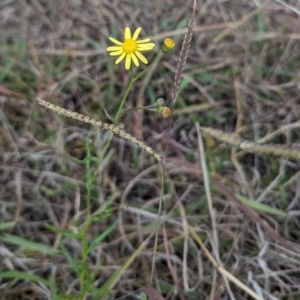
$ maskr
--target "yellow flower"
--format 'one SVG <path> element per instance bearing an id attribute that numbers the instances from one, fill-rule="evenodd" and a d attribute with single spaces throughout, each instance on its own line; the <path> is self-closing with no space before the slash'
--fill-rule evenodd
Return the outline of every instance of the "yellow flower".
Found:
<path id="1" fill-rule="evenodd" d="M 110 41 L 119 46 L 108 47 L 107 50 L 111 56 L 120 56 L 115 62 L 115 64 L 119 64 L 126 56 L 125 63 L 125 70 L 129 70 L 131 66 L 131 62 L 132 60 L 137 67 L 139 66 L 139 60 L 141 60 L 144 64 L 148 64 L 148 62 L 144 55 L 140 52 L 142 51 L 151 50 L 155 47 L 155 43 L 147 43 L 151 40 L 149 38 L 141 40 L 137 40 L 139 34 L 142 28 L 139 26 L 131 37 L 131 32 L 129 27 L 126 27 L 124 33 L 124 42 L 121 42 L 109 36 Z"/>

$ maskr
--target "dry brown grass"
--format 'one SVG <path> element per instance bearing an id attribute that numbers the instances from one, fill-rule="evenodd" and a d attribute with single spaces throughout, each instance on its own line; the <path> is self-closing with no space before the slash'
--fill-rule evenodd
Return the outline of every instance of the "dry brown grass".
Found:
<path id="1" fill-rule="evenodd" d="M 201 125 L 233 133 L 240 138 L 256 142 L 263 138 L 269 142 L 299 147 L 300 98 L 299 93 L 300 47 L 300 1 L 266 1 L 250 0 L 212 1 L 198 1 L 193 39 L 173 117 L 173 126 L 169 133 L 168 122 L 144 111 L 131 111 L 122 119 L 125 129 L 161 154 L 164 150 L 166 137 L 170 134 L 165 174 L 165 193 L 163 197 L 166 217 L 159 233 L 154 287 L 167 299 L 251 299 L 246 293 L 219 273 L 188 230 L 196 231 L 217 262 L 225 269 L 264 299 L 300 299 L 300 173 L 299 162 L 240 151 L 206 137 L 206 159 L 210 174 L 212 207 L 207 203 L 198 147 L 199 136 L 195 125 L 198 120 Z M 0 5 L 0 226 L 15 221 L 14 226 L 1 227 L 0 262 L 0 299 L 52 299 L 50 288 L 40 283 L 1 277 L 1 273 L 12 269 L 37 275 L 56 284 L 60 293 L 79 294 L 78 279 L 63 254 L 44 254 L 8 240 L 13 235 L 57 249 L 63 244 L 79 262 L 82 246 L 78 240 L 51 231 L 45 224 L 72 231 L 85 224 L 86 169 L 72 158 L 83 159 L 87 154 L 86 141 L 88 134 L 93 156 L 105 154 L 92 189 L 92 213 L 99 218 L 90 228 L 88 238 L 91 242 L 117 220 L 119 226 L 92 251 L 87 262 L 91 272 L 101 265 L 94 285 L 99 288 L 132 254 L 154 230 L 161 187 L 159 168 L 154 158 L 116 136 L 107 152 L 103 149 L 108 136 L 78 122 L 59 117 L 37 105 L 35 98 L 39 97 L 69 109 L 109 123 L 102 109 L 115 113 L 129 78 L 122 64 L 114 66 L 105 50 L 110 35 L 119 37 L 125 26 L 143 26 L 143 36 L 150 35 L 159 45 L 165 37 L 173 37 L 180 46 L 191 13 L 192 1 L 109 1 L 91 0 L 83 1 L 3 0 Z M 161 96 L 170 104 L 175 70 L 180 49 L 179 45 L 175 52 L 164 57 L 149 81 L 142 78 L 134 87 L 126 104 L 126 109 L 153 104 Z M 149 284 L 153 243 L 153 238 L 114 286 L 110 299 L 137 299 L 142 289 Z M 109 201 L 109 218 L 102 218 L 99 212 Z M 253 201 L 240 202 L 240 195 Z M 147 287 L 146 292 L 157 296 L 153 290 Z"/>

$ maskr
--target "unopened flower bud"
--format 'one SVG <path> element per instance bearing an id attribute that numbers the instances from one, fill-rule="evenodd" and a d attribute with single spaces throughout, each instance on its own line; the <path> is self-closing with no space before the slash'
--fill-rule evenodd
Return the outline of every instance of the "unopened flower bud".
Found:
<path id="1" fill-rule="evenodd" d="M 166 38 L 164 41 L 163 45 L 162 46 L 162 51 L 165 53 L 167 53 L 171 51 L 175 46 L 175 41 L 169 38 Z"/>
<path id="2" fill-rule="evenodd" d="M 159 108 L 158 106 L 157 113 L 159 114 L 164 118 L 169 118 L 171 115 L 171 111 L 169 107 L 165 106 L 160 106 Z"/>
<path id="3" fill-rule="evenodd" d="M 163 106 L 164 104 L 164 99 L 163 98 L 159 98 L 158 100 L 157 98 L 156 104 L 159 106 Z"/>

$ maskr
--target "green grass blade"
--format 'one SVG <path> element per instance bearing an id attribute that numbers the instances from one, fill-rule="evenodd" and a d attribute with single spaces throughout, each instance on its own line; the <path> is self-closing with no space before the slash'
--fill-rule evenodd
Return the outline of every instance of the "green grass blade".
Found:
<path id="1" fill-rule="evenodd" d="M 73 271 L 75 272 L 79 279 L 79 269 L 77 260 L 73 259 L 73 258 L 70 253 L 64 245 L 62 243 L 61 247 L 63 255 L 65 256 L 69 263 L 72 267 Z"/>
<path id="2" fill-rule="evenodd" d="M 0 274 L 0 278 L 11 279 L 20 279 L 38 283 L 43 283 L 45 286 L 50 287 L 50 282 L 36 275 L 28 273 L 29 272 L 13 271 L 8 271 L 6 272 L 1 272 Z"/>
<path id="3" fill-rule="evenodd" d="M 20 238 L 20 237 L 8 234 L 4 234 L 1 238 L 3 241 L 7 242 L 20 246 L 20 247 L 32 250 L 46 254 L 52 255 L 56 255 L 60 253 L 57 249 L 54 249 L 50 247 L 46 246 L 42 244 L 26 240 L 27 239 Z"/>
<path id="4" fill-rule="evenodd" d="M 11 222 L 0 223 L 0 230 L 4 230 L 14 227 L 16 223 L 15 221 L 11 221 Z"/>
<path id="5" fill-rule="evenodd" d="M 117 227 L 118 223 L 118 221 L 117 221 L 113 223 L 106 231 L 101 234 L 94 240 L 93 241 L 90 245 L 88 249 L 88 253 L 89 253 L 100 243 Z"/>
<path id="6" fill-rule="evenodd" d="M 114 286 L 122 276 L 125 270 L 133 263 L 136 258 L 146 246 L 148 243 L 149 239 L 146 239 L 140 246 L 125 262 L 105 283 L 103 285 L 95 294 L 95 296 L 91 299 L 95 300 L 104 299 L 108 299 L 107 297 Z"/>
<path id="7" fill-rule="evenodd" d="M 275 208 L 271 207 L 268 205 L 258 202 L 252 200 L 244 196 L 236 194 L 236 197 L 243 203 L 257 211 L 271 214 L 286 218 L 290 218 L 290 216 L 285 212 Z"/>

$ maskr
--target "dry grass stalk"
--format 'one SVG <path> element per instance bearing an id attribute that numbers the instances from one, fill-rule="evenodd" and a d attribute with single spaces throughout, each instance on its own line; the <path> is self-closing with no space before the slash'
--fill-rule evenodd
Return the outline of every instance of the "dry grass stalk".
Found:
<path id="1" fill-rule="evenodd" d="M 200 127 L 200 130 L 206 134 L 221 141 L 229 144 L 234 147 L 238 147 L 240 150 L 244 150 L 248 152 L 270 155 L 278 156 L 282 158 L 289 159 L 293 159 L 300 160 L 300 154 L 299 150 L 288 146 L 276 144 L 268 144 L 264 145 L 257 143 L 244 140 L 236 137 L 231 134 L 229 134 L 220 130 L 214 129 L 207 127 Z"/>
<path id="2" fill-rule="evenodd" d="M 191 42 L 193 35 L 193 31 L 195 19 L 196 1 L 197 0 L 194 0 L 194 2 L 192 14 L 188 24 L 188 29 L 184 37 L 184 38 L 181 50 L 178 61 L 177 68 L 174 79 L 174 86 L 172 94 L 172 102 L 174 106 L 178 94 L 180 83 L 182 78 L 182 74 L 185 67 L 188 54 L 190 47 Z"/>
<path id="3" fill-rule="evenodd" d="M 129 141 L 133 143 L 143 149 L 154 157 L 159 161 L 161 161 L 161 156 L 149 146 L 144 143 L 124 130 L 112 124 L 105 123 L 101 121 L 98 121 L 94 119 L 89 117 L 63 108 L 47 102 L 39 98 L 37 98 L 39 104 L 57 113 L 86 123 L 92 125 L 108 130 L 124 139 Z"/>

